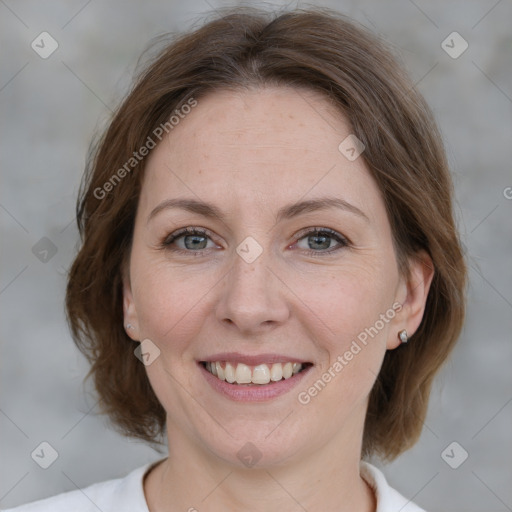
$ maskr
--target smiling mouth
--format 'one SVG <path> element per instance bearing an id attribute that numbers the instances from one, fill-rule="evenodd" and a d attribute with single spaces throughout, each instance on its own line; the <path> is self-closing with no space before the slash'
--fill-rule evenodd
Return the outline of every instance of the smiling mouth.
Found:
<path id="1" fill-rule="evenodd" d="M 289 362 L 283 363 L 261 364 L 252 366 L 241 363 L 202 361 L 201 363 L 206 370 L 220 380 L 225 381 L 231 384 L 244 385 L 266 385 L 289 379 L 295 375 L 303 371 L 313 365 L 310 363 L 305 363 Z"/>

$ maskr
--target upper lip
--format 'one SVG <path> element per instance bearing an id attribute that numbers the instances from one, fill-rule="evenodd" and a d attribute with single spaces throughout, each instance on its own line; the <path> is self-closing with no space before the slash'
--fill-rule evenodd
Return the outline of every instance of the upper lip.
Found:
<path id="1" fill-rule="evenodd" d="M 304 363 L 308 362 L 307 360 L 291 356 L 280 354 L 268 353 L 253 355 L 243 354 L 235 352 L 227 352 L 225 353 L 218 353 L 199 360 L 202 362 L 218 362 L 225 361 L 233 363 L 241 363 L 250 366 L 254 366 L 267 363 L 285 363 L 289 362 L 296 363 Z"/>

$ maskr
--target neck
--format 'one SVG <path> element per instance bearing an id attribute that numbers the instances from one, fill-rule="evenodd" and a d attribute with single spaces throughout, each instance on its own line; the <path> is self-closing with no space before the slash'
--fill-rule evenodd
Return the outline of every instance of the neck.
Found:
<path id="1" fill-rule="evenodd" d="M 310 512 L 333 510 L 340 512 L 375 512 L 376 504 L 374 493 L 359 474 L 361 442 L 354 442 L 354 434 L 357 430 L 348 433 L 345 428 L 337 438 L 317 447 L 308 454 L 287 462 L 260 468 L 243 468 L 230 464 L 205 450 L 183 431 L 168 428 L 169 456 L 151 471 L 144 482 L 145 493 L 150 511 L 169 512 L 177 510 L 202 511 L 251 510 L 256 512 L 272 510 L 291 512 L 306 510 Z"/>

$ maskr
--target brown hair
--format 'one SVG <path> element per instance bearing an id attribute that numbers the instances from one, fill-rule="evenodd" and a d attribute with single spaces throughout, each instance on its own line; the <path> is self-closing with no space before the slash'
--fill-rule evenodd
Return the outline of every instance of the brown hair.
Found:
<path id="1" fill-rule="evenodd" d="M 375 454 L 391 460 L 418 440 L 425 418 L 432 379 L 452 349 L 462 327 L 465 305 L 466 267 L 452 214 L 452 185 L 441 138 L 430 111 L 383 42 L 369 32 L 330 9 L 318 8 L 272 13 L 251 8 L 236 8 L 167 44 L 140 75 L 91 154 L 77 203 L 77 218 L 82 244 L 69 273 L 66 301 L 68 319 L 75 342 L 92 364 L 91 371 L 103 410 L 123 434 L 154 442 L 165 432 L 165 412 L 149 384 L 144 367 L 134 355 L 135 346 L 123 328 L 122 273 L 130 251 L 135 216 L 144 172 L 144 160 L 123 174 L 123 182 L 105 186 L 143 144 L 157 127 L 167 122 L 172 112 L 192 98 L 196 100 L 215 90 L 269 85 L 303 87 L 322 93 L 348 118 L 352 131 L 366 146 L 363 156 L 386 204 L 400 270 L 407 273 L 407 261 L 423 248 L 431 257 L 435 270 L 422 323 L 408 344 L 387 352 L 370 398 L 364 430 L 363 456 Z"/>

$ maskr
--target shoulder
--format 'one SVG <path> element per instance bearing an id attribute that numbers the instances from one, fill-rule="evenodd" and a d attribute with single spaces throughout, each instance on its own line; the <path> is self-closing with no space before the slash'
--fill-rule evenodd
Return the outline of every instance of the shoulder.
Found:
<path id="1" fill-rule="evenodd" d="M 143 478 L 145 474 L 155 463 L 149 463 L 134 470 L 126 476 L 122 478 L 105 481 L 91 485 L 87 487 L 67 492 L 48 498 L 2 511 L 6 512 L 67 512 L 71 510 L 78 512 L 115 512 L 122 510 L 130 510 L 134 512 L 148 512 L 147 504 L 145 499 L 143 487 Z"/>
<path id="2" fill-rule="evenodd" d="M 376 512 L 426 512 L 415 504 L 411 500 L 406 498 L 394 489 L 390 487 L 383 473 L 378 468 L 367 462 L 361 460 L 360 469 L 361 475 L 375 492 L 377 503 L 377 507 Z"/>

